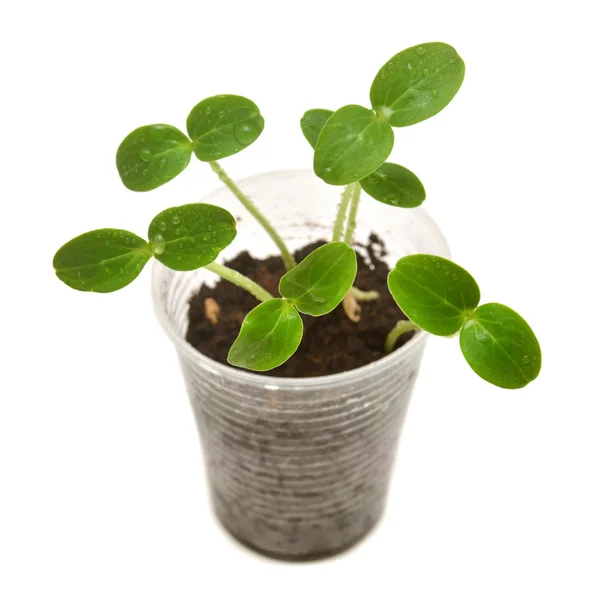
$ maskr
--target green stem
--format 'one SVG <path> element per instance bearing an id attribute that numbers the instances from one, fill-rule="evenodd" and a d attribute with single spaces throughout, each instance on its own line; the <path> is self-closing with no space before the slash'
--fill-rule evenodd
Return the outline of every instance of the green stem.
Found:
<path id="1" fill-rule="evenodd" d="M 209 165 L 219 178 L 253 216 L 265 230 L 280 250 L 284 264 L 287 270 L 292 269 L 296 264 L 295 260 L 282 239 L 272 225 L 250 198 L 246 196 L 224 170 L 217 161 L 209 161 Z"/>
<path id="2" fill-rule="evenodd" d="M 204 266 L 204 268 L 216 274 L 225 280 L 237 285 L 257 298 L 261 302 L 272 299 L 272 295 L 259 285 L 247 277 L 232 269 L 223 265 L 214 262 Z"/>
<path id="3" fill-rule="evenodd" d="M 350 246 L 352 246 L 357 222 L 357 213 L 360 200 L 361 191 L 362 189 L 359 182 L 356 182 L 348 186 L 352 188 L 350 205 L 346 230 L 344 237 L 344 241 Z"/>
<path id="4" fill-rule="evenodd" d="M 340 204 L 339 203 L 333 230 L 332 241 L 336 242 L 341 240 L 349 202 L 350 202 L 352 194 L 352 184 L 345 187 L 341 196 Z"/>
<path id="5" fill-rule="evenodd" d="M 392 352 L 399 337 L 406 332 L 413 331 L 421 329 L 412 322 L 408 320 L 400 320 L 396 325 L 389 333 L 385 341 L 385 353 L 388 354 Z"/>

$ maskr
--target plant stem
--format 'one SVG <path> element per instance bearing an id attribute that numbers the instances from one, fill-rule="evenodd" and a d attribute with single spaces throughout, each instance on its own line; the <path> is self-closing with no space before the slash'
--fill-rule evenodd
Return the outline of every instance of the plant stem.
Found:
<path id="1" fill-rule="evenodd" d="M 345 196 L 347 193 L 346 206 L 349 204 L 347 223 L 343 241 L 351 247 L 353 243 L 354 232 L 356 227 L 356 217 L 362 189 L 358 181 L 348 185 L 344 191 Z M 344 310 L 349 319 L 354 322 L 358 322 L 360 319 L 361 309 L 358 303 L 374 301 L 380 297 L 377 291 L 363 291 L 353 286 L 344 299 L 343 304 Z M 344 195 L 341 200 L 344 201 Z M 338 219 L 340 214 L 338 211 Z"/>
<path id="2" fill-rule="evenodd" d="M 255 204 L 248 196 L 243 193 L 240 189 L 224 170 L 217 161 L 209 161 L 209 165 L 219 178 L 253 216 L 265 230 L 280 250 L 286 270 L 292 269 L 296 264 L 295 260 L 282 239 L 272 225 Z"/>
<path id="3" fill-rule="evenodd" d="M 421 329 L 412 322 L 408 320 L 400 320 L 396 325 L 389 333 L 385 341 L 385 353 L 388 354 L 392 352 L 399 337 L 406 332 L 413 331 Z"/>
<path id="4" fill-rule="evenodd" d="M 344 241 L 351 247 L 353 243 L 354 234 L 356 227 L 356 220 L 358 208 L 360 200 L 361 191 L 362 189 L 359 182 L 356 182 L 348 186 L 352 188 L 351 193 L 351 198 L 346 230 L 344 237 Z"/>
<path id="5" fill-rule="evenodd" d="M 349 202 L 350 202 L 352 194 L 352 184 L 348 184 L 344 189 L 342 193 L 340 203 L 339 203 L 333 230 L 332 241 L 336 242 L 341 240 Z"/>
<path id="6" fill-rule="evenodd" d="M 358 302 L 372 302 L 378 300 L 380 296 L 379 292 L 375 291 L 363 291 L 356 287 L 352 287 L 349 293 L 351 293 Z"/>
<path id="7" fill-rule="evenodd" d="M 261 302 L 272 299 L 272 295 L 259 285 L 247 277 L 232 269 L 223 265 L 214 262 L 204 266 L 204 268 L 216 274 L 225 280 L 237 285 L 247 291 L 255 297 Z"/>

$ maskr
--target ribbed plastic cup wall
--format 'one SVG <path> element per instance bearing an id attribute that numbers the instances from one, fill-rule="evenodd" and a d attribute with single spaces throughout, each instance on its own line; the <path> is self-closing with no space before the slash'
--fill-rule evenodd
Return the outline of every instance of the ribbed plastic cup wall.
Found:
<path id="1" fill-rule="evenodd" d="M 381 360 L 345 373 L 304 379 L 281 378 L 239 370 L 218 363 L 198 352 L 185 341 L 189 300 L 204 282 L 213 283 L 216 276 L 202 269 L 194 272 L 175 272 L 156 262 L 153 273 L 153 297 L 156 313 L 177 351 L 198 427 L 214 510 L 224 527 L 241 542 L 265 554 L 284 559 L 313 559 L 335 554 L 356 544 L 377 522 L 383 512 L 398 441 L 428 335 L 419 331 L 408 343 Z M 265 174 L 240 181 L 239 185 L 260 207 L 293 250 L 319 239 L 329 239 L 341 189 L 325 184 L 309 171 L 290 171 Z M 372 231 L 385 241 L 390 266 L 406 254 L 427 253 L 449 257 L 448 247 L 436 226 L 423 209 L 400 209 L 381 204 L 363 193 L 355 240 L 365 245 Z M 245 249 L 259 259 L 277 253 L 277 247 L 225 187 L 202 200 L 223 207 L 240 219 L 237 238 L 218 260 L 229 259 Z"/>

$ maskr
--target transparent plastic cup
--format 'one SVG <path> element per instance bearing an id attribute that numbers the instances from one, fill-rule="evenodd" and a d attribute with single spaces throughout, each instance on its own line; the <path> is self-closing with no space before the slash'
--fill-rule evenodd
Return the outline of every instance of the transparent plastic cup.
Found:
<path id="1" fill-rule="evenodd" d="M 417 332 L 409 342 L 381 360 L 345 373 L 313 378 L 283 378 L 234 369 L 204 356 L 186 342 L 189 300 L 204 282 L 214 282 L 216 277 L 207 271 L 175 272 L 155 261 L 152 289 L 156 314 L 177 350 L 199 431 L 214 510 L 225 528 L 241 542 L 263 553 L 286 559 L 309 559 L 334 554 L 354 545 L 377 523 L 383 511 L 398 440 L 428 334 Z M 272 172 L 240 181 L 240 187 L 253 198 L 293 250 L 319 239 L 329 239 L 341 189 L 325 184 L 309 171 Z M 448 247 L 439 230 L 422 208 L 407 210 L 386 206 L 363 194 L 355 240 L 365 244 L 373 231 L 385 241 L 391 266 L 402 256 L 415 253 L 429 253 L 449 257 Z M 275 245 L 225 187 L 202 200 L 225 208 L 241 219 L 236 240 L 223 253 L 220 260 L 231 258 L 246 249 L 259 259 L 278 252 Z"/>

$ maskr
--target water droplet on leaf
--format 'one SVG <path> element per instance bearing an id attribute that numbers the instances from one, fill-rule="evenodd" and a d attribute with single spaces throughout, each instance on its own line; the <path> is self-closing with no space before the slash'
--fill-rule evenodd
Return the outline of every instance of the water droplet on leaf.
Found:
<path id="1" fill-rule="evenodd" d="M 433 89 L 431 92 L 433 98 L 437 98 L 439 97 L 439 93 L 437 89 Z"/>
<path id="2" fill-rule="evenodd" d="M 417 55 L 422 56 L 427 52 L 427 49 L 425 47 L 421 46 L 418 46 L 416 50 Z"/>
<path id="3" fill-rule="evenodd" d="M 167 227 L 167 226 L 166 222 L 162 221 L 158 223 L 158 227 L 161 232 L 162 232 L 166 231 Z"/>
<path id="4" fill-rule="evenodd" d="M 208 106 L 205 111 L 206 116 L 207 115 L 210 115 L 212 112 L 212 108 L 209 106 Z"/>
<path id="5" fill-rule="evenodd" d="M 147 147 L 142 147 L 139 151 L 139 158 L 146 162 L 150 161 L 152 157 L 152 151 Z"/>
<path id="6" fill-rule="evenodd" d="M 160 169 L 164 169 L 166 167 L 167 163 L 167 159 L 163 157 L 164 158 L 161 158 L 158 165 Z"/>
<path id="7" fill-rule="evenodd" d="M 246 146 L 250 144 L 257 138 L 258 134 L 258 129 L 257 124 L 253 121 L 247 121 L 245 122 L 237 123 L 234 127 L 233 133 L 236 139 L 241 145 Z"/>
<path id="8" fill-rule="evenodd" d="M 180 216 L 176 215 L 173 215 L 172 218 L 172 223 L 175 225 L 177 225 L 181 223 L 181 219 Z"/>
<path id="9" fill-rule="evenodd" d="M 156 234 L 152 240 L 152 244 L 153 250 L 155 254 L 160 255 L 165 252 L 166 246 L 164 238 L 161 234 Z"/>

